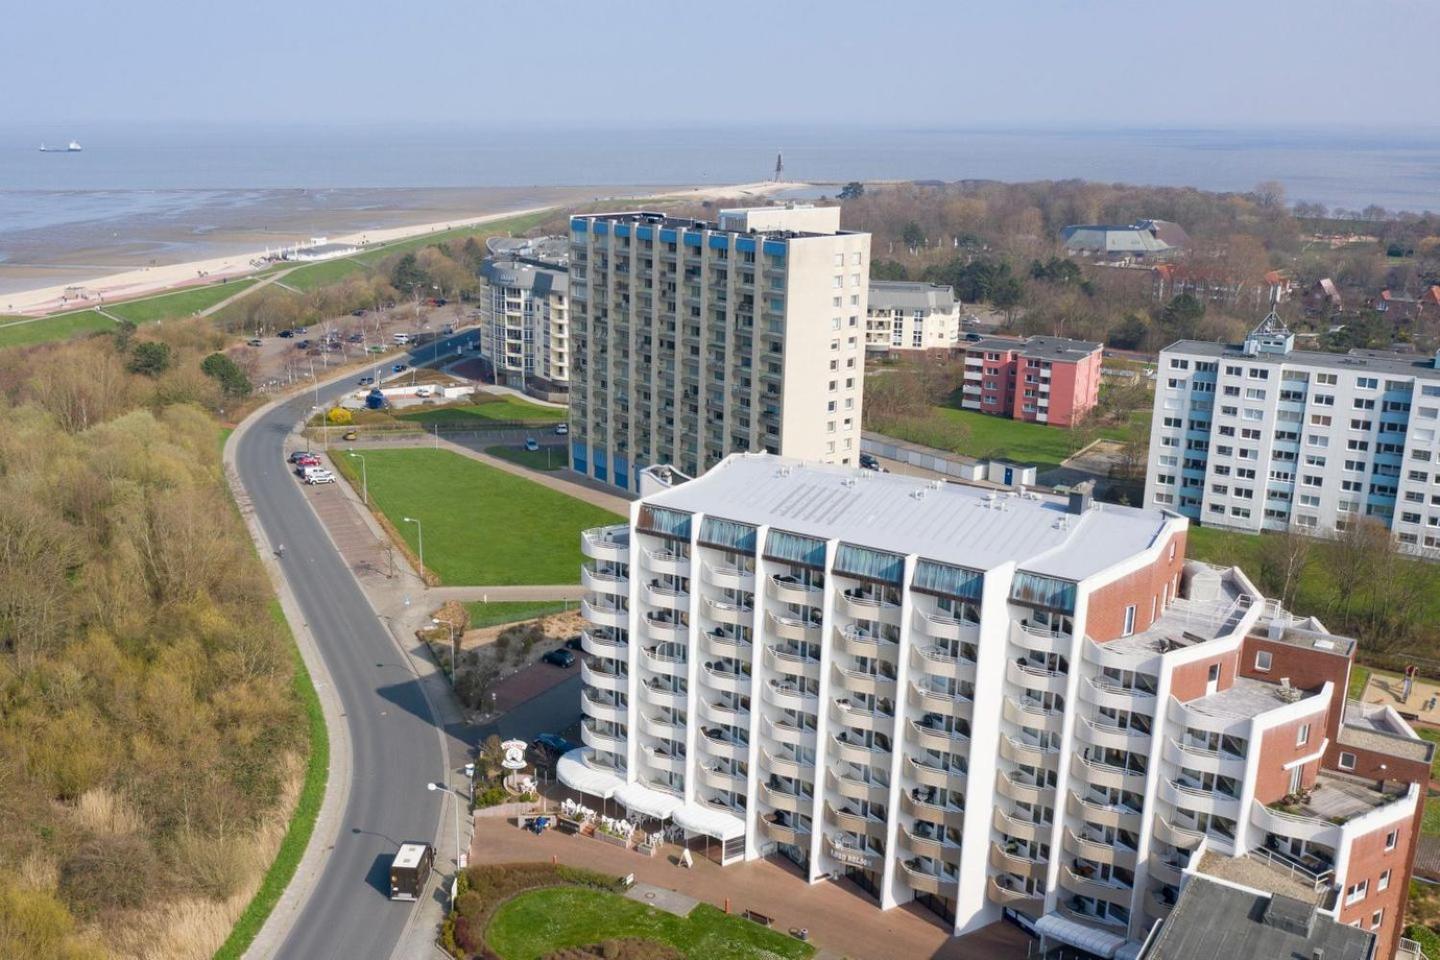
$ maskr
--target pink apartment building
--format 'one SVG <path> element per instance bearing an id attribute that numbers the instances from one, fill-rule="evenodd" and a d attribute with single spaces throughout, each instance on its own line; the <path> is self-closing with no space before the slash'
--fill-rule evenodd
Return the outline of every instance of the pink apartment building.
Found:
<path id="1" fill-rule="evenodd" d="M 1059 426 L 1072 426 L 1096 406 L 1101 378 L 1102 343 L 1036 335 L 1027 339 L 994 337 L 964 344 L 965 372 L 962 393 L 962 407 L 988 414 Z"/>

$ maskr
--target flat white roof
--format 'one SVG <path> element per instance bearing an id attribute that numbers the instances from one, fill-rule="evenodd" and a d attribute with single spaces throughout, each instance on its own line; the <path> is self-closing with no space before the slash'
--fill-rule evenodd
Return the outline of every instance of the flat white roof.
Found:
<path id="1" fill-rule="evenodd" d="M 1063 499 L 1001 492 L 851 468 L 807 463 L 766 454 L 733 454 L 700 477 L 644 499 L 657 506 L 776 528 L 823 539 L 837 539 L 884 551 L 909 554 L 982 571 L 1014 560 L 1025 571 L 1076 581 L 1098 573 L 1150 547 L 1172 516 L 1161 511 L 1096 503 L 1082 515 L 1070 514 Z"/>
<path id="2" fill-rule="evenodd" d="M 406 843 L 401 845 L 395 856 L 392 866 L 398 868 L 414 868 L 418 866 L 426 849 L 425 844 L 415 843 Z"/>

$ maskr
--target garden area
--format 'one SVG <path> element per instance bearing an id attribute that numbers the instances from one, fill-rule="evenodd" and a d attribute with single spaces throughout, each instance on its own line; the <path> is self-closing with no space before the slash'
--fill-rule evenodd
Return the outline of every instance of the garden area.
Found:
<path id="1" fill-rule="evenodd" d="M 525 449 L 523 445 L 498 445 L 485 448 L 486 454 L 529 469 L 548 472 L 565 468 L 568 462 L 567 451 L 563 446 L 548 445 L 534 451 Z"/>
<path id="2" fill-rule="evenodd" d="M 457 899 L 442 931 L 442 945 L 454 957 L 505 960 L 708 960 L 804 960 L 815 953 L 811 946 L 703 903 L 683 918 L 623 897 L 624 882 L 595 872 L 542 863 L 473 866 L 460 874 Z"/>
<path id="3" fill-rule="evenodd" d="M 425 566 L 444 585 L 517 585 L 570 584 L 578 582 L 581 561 L 580 534 L 584 529 L 621 522 L 622 517 L 573 497 L 451 451 L 422 449 L 372 450 L 365 453 L 370 502 L 390 531 L 418 559 L 423 535 Z M 360 482 L 360 466 L 354 457 L 335 457 L 336 466 L 354 486 Z"/>
<path id="4" fill-rule="evenodd" d="M 447 406 L 437 406 L 396 414 L 396 419 L 427 425 L 486 428 L 501 423 L 527 423 L 553 424 L 566 420 L 566 408 L 540 405 L 514 397 L 476 392 L 469 403 Z"/>
<path id="5" fill-rule="evenodd" d="M 537 662 L 545 653 L 562 648 L 585 628 L 575 601 L 521 601 L 489 604 L 448 601 L 431 615 L 432 626 L 419 630 L 419 638 L 428 644 L 434 657 L 451 680 L 457 697 L 468 710 L 489 710 L 496 706 L 489 696 L 499 680 Z M 458 650 L 458 672 L 451 662 Z"/>

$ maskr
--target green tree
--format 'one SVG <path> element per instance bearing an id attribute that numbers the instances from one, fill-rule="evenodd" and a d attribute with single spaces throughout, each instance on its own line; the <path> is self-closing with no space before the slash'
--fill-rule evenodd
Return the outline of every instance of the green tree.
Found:
<path id="1" fill-rule="evenodd" d="M 1193 295 L 1186 293 L 1175 297 L 1162 309 L 1160 319 L 1169 334 L 1179 339 L 1190 339 L 1194 337 L 1200 320 L 1204 318 L 1206 311 L 1206 305 Z"/>
<path id="2" fill-rule="evenodd" d="M 158 376 L 171 366 L 171 350 L 167 343 L 156 341 L 148 341 L 134 345 L 127 368 L 132 372 L 152 377 Z"/>
<path id="3" fill-rule="evenodd" d="M 407 294 L 418 288 L 428 288 L 430 279 L 425 270 L 421 267 L 415 254 L 412 252 L 404 254 L 397 262 L 392 272 L 391 282 L 397 290 Z"/>
<path id="4" fill-rule="evenodd" d="M 848 200 L 859 199 L 864 195 L 865 191 L 863 183 L 856 181 L 851 181 L 844 186 L 838 193 L 839 200 Z"/>
<path id="5" fill-rule="evenodd" d="M 909 279 L 908 272 L 899 261 L 879 259 L 871 261 L 871 279 L 886 281 L 904 281 Z"/>
<path id="6" fill-rule="evenodd" d="M 1109 344 L 1115 348 L 1132 350 L 1137 349 L 1146 341 L 1150 328 L 1145 318 L 1138 314 L 1130 313 L 1125 316 L 1116 326 L 1111 329 L 1107 338 Z"/>
<path id="7" fill-rule="evenodd" d="M 924 245 L 926 241 L 926 236 L 923 229 L 918 222 L 912 220 L 906 223 L 902 231 L 902 240 L 908 248 L 915 249 Z"/>
<path id="8" fill-rule="evenodd" d="M 201 363 L 202 372 L 220 382 L 223 393 L 228 397 L 242 398 L 250 394 L 252 386 L 246 374 L 227 354 L 216 352 L 207 356 Z"/>

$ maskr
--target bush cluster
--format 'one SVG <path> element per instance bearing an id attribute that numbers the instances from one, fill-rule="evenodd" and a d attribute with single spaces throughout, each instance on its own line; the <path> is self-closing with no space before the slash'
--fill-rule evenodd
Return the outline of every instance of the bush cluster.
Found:
<path id="1" fill-rule="evenodd" d="M 670 945 L 657 941 L 639 938 L 621 938 L 604 941 L 594 945 L 566 948 L 545 955 L 541 960 L 683 960 L 684 954 Z"/>
<path id="2" fill-rule="evenodd" d="M 446 917 L 442 930 L 442 945 L 451 955 L 464 960 L 500 960 L 484 943 L 484 932 L 496 910 L 506 901 L 524 892 L 553 886 L 578 886 L 615 893 L 624 892 L 620 879 L 588 870 L 547 863 L 515 863 L 472 866 L 460 874 L 457 883 L 457 894 L 451 913 Z M 667 960 L 667 955 L 626 954 L 617 956 L 616 960 Z M 581 956 L 610 956 L 605 953 Z"/>

